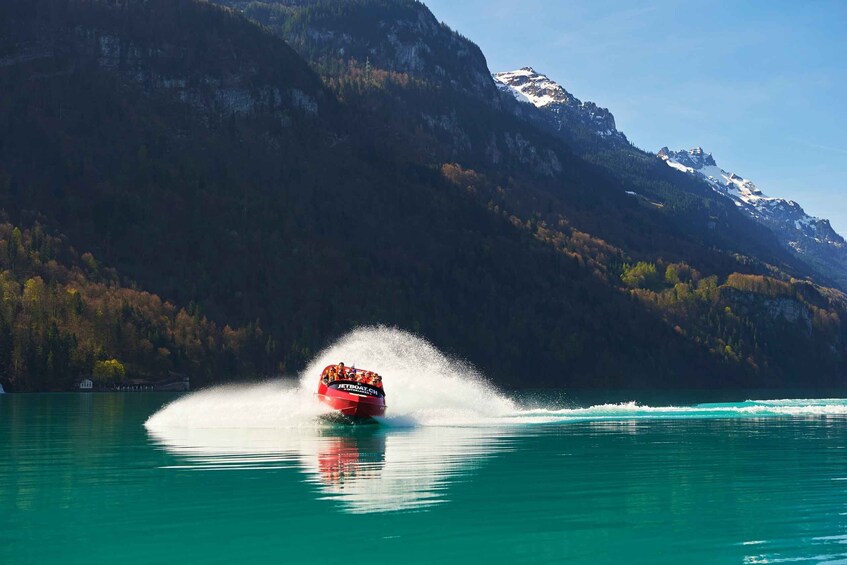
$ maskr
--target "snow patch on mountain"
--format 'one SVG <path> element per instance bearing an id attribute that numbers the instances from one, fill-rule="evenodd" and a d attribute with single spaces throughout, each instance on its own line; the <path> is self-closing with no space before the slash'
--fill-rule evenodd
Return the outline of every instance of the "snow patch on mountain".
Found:
<path id="1" fill-rule="evenodd" d="M 572 104 L 573 98 L 567 91 L 558 84 L 547 77 L 536 72 L 530 66 L 514 71 L 495 73 L 493 76 L 497 82 L 510 90 L 519 101 L 531 103 L 537 107 L 541 108 L 555 103 Z"/>

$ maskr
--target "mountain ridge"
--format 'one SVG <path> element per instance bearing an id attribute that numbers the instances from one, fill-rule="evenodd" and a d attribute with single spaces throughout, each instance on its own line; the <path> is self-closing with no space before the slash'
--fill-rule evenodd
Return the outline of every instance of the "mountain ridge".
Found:
<path id="1" fill-rule="evenodd" d="M 664 147 L 655 155 L 673 169 L 688 173 L 693 177 L 702 180 L 716 193 L 729 198 L 747 216 L 772 231 L 783 246 L 813 268 L 826 280 L 838 285 L 842 289 L 847 289 L 847 247 L 843 238 L 835 232 L 828 220 L 815 218 L 806 214 L 799 204 L 791 200 L 767 197 L 749 180 L 720 169 L 711 155 L 699 147 L 686 151 L 671 151 Z M 517 107 L 531 106 L 535 112 L 527 113 L 519 107 L 516 112 L 552 131 L 560 132 L 567 141 L 578 147 L 588 138 L 589 151 L 596 145 L 603 151 L 619 149 L 636 153 L 623 133 L 617 131 L 612 113 L 591 103 L 580 101 L 556 81 L 528 66 L 514 71 L 492 73 L 502 93 L 518 102 Z M 574 137 L 573 129 L 580 129 L 587 133 Z M 631 189 L 626 193 L 641 197 L 639 192 Z M 647 198 L 655 198 L 656 194 L 646 194 Z"/>
<path id="2" fill-rule="evenodd" d="M 773 230 L 784 244 L 799 255 L 810 259 L 834 279 L 843 288 L 847 288 L 847 241 L 834 230 L 828 220 L 811 216 L 795 201 L 766 195 L 750 180 L 732 172 L 728 172 L 718 166 L 713 156 L 699 147 L 688 150 L 671 151 L 665 146 L 657 154 L 668 166 L 685 173 L 697 176 L 705 181 L 718 193 L 730 199 L 752 218 Z"/>

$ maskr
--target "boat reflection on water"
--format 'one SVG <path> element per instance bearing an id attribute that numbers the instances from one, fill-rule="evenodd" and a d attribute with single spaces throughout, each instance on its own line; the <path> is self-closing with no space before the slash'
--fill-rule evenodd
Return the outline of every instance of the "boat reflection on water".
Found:
<path id="1" fill-rule="evenodd" d="M 326 425 L 313 428 L 275 429 L 211 429 L 159 428 L 147 430 L 153 442 L 177 458 L 177 462 L 167 468 L 196 470 L 263 469 L 296 468 L 306 475 L 306 482 L 316 485 L 321 499 L 336 500 L 347 512 L 362 513 L 418 509 L 447 501 L 449 484 L 475 471 L 491 454 L 509 449 L 505 431 L 493 428 L 420 427 L 414 428 L 387 428 L 380 426 L 348 426 Z"/>
<path id="2" fill-rule="evenodd" d="M 366 436 L 352 437 L 341 436 L 328 438 L 320 445 L 317 455 L 317 465 L 319 482 L 327 487 L 328 491 L 339 492 L 343 491 L 345 484 L 352 483 L 356 481 L 372 480 L 377 478 L 384 467 L 385 459 L 385 436 L 381 434 L 370 434 Z"/>

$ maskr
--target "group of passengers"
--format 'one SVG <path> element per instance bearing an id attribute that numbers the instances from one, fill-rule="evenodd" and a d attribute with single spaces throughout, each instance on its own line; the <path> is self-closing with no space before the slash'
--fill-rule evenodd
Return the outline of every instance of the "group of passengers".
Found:
<path id="1" fill-rule="evenodd" d="M 378 388 L 382 388 L 382 377 L 378 374 L 370 371 L 358 370 L 354 367 L 348 368 L 342 363 L 329 367 L 325 372 L 322 379 L 325 384 L 339 380 L 352 381 L 373 386 Z"/>

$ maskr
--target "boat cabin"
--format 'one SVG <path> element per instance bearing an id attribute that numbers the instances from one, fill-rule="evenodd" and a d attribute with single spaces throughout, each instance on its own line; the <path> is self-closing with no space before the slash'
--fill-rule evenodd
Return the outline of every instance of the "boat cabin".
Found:
<path id="1" fill-rule="evenodd" d="M 382 378 L 379 374 L 366 370 L 351 368 L 347 368 L 342 364 L 332 365 L 325 368 L 321 376 L 321 382 L 329 388 L 360 395 L 384 397 L 385 395 L 382 383 Z"/>

